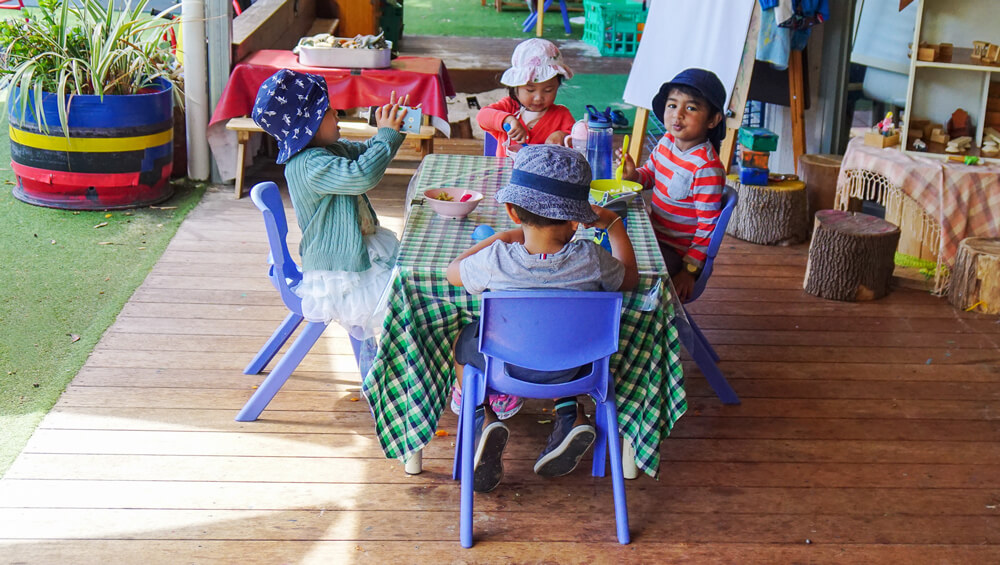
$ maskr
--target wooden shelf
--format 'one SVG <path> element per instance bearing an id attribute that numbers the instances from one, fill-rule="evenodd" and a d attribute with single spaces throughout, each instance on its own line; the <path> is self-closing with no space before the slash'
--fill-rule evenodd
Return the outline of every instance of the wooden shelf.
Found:
<path id="1" fill-rule="evenodd" d="M 983 64 L 980 60 L 971 58 L 972 48 L 965 48 L 955 47 L 953 50 L 953 56 L 951 62 L 927 61 L 916 60 L 915 65 L 918 68 L 934 68 L 960 70 L 966 70 L 980 72 L 1000 72 L 1000 65 Z"/>

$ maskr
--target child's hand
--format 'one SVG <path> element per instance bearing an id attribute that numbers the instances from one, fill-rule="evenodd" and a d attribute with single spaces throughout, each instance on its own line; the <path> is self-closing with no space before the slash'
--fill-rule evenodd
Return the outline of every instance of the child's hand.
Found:
<path id="1" fill-rule="evenodd" d="M 567 132 L 560 131 L 556 131 L 551 134 L 545 141 L 546 144 L 565 145 L 565 141 L 568 136 Z"/>
<path id="2" fill-rule="evenodd" d="M 635 164 L 630 154 L 626 153 L 620 157 L 624 160 L 624 164 L 622 177 L 624 180 L 637 181 L 638 177 Z M 617 150 L 620 154 L 621 149 Z"/>
<path id="3" fill-rule="evenodd" d="M 607 229 L 610 224 L 620 217 L 617 213 L 611 210 L 592 204 L 591 206 L 593 211 L 598 215 L 598 220 L 590 224 L 584 224 L 588 228 Z"/>
<path id="4" fill-rule="evenodd" d="M 517 143 L 524 143 L 527 139 L 527 131 L 517 118 L 511 114 L 504 119 L 503 123 L 510 126 L 507 132 L 509 139 Z"/>
<path id="5" fill-rule="evenodd" d="M 376 125 L 380 128 L 390 128 L 399 131 L 402 127 L 407 110 L 407 108 L 401 107 L 408 105 L 409 95 L 404 96 L 397 100 L 394 91 L 390 95 L 390 99 L 389 103 L 380 107 L 376 111 Z"/>
<path id="6" fill-rule="evenodd" d="M 682 303 L 688 301 L 693 294 L 695 283 L 695 276 L 686 270 L 682 270 L 672 277 L 673 285 L 679 299 Z"/>

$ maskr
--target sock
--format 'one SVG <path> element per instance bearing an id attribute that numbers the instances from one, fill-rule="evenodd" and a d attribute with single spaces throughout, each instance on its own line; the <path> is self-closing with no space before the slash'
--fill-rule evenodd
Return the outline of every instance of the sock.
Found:
<path id="1" fill-rule="evenodd" d="M 577 402 L 575 397 L 558 398 L 555 402 L 555 410 L 558 416 L 563 416 L 568 414 L 577 415 Z"/>

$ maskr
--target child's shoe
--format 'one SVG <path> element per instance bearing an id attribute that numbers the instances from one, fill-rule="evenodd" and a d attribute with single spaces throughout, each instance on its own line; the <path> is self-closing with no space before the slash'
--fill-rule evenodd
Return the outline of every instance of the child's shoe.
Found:
<path id="1" fill-rule="evenodd" d="M 503 420 L 510 418 L 520 411 L 523 405 L 523 398 L 512 395 L 500 394 L 498 395 L 490 395 L 488 398 L 491 408 L 498 419 Z"/>
<path id="2" fill-rule="evenodd" d="M 507 419 L 519 412 L 523 405 L 523 399 L 516 396 L 500 394 L 502 395 L 489 395 L 488 398 L 491 408 L 498 419 L 503 420 Z M 455 384 L 452 389 L 450 407 L 454 414 L 459 415 L 461 408 L 461 388 Z"/>
<path id="3" fill-rule="evenodd" d="M 509 430 L 506 425 L 498 421 L 494 421 L 484 427 L 485 417 L 485 409 L 481 407 L 476 410 L 475 425 L 476 434 L 473 479 L 473 488 L 475 492 L 485 493 L 494 490 L 499 484 L 503 475 L 502 455 L 509 437 Z"/>
<path id="4" fill-rule="evenodd" d="M 588 424 L 574 425 L 576 418 L 576 410 L 570 412 L 558 414 L 556 420 L 553 431 L 549 437 L 548 442 L 534 466 L 534 472 L 539 475 L 547 477 L 556 477 L 568 474 L 574 470 L 582 457 L 593 443 L 596 436 L 595 428 Z"/>

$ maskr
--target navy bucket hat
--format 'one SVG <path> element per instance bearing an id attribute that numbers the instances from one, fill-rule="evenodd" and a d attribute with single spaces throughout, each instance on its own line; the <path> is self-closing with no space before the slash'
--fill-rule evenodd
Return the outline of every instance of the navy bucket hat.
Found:
<path id="1" fill-rule="evenodd" d="M 258 91 L 251 117 L 258 126 L 275 138 L 279 151 L 275 162 L 282 164 L 309 144 L 330 105 L 326 82 L 322 76 L 281 69 L 265 80 Z"/>
<path id="2" fill-rule="evenodd" d="M 539 216 L 552 219 L 591 223 L 598 219 L 589 202 L 589 191 L 592 174 L 589 164 L 581 153 L 570 148 L 549 144 L 534 144 L 524 146 L 515 156 L 510 182 L 496 193 L 495 199 L 501 203 L 511 203 Z"/>
<path id="3" fill-rule="evenodd" d="M 714 109 L 725 117 L 726 90 L 719 78 L 712 72 L 704 69 L 696 68 L 689 68 L 680 72 L 670 81 L 662 85 L 652 101 L 652 111 L 662 124 L 664 120 L 664 107 L 671 90 L 677 86 L 685 86 L 695 89 Z M 725 135 L 725 118 L 718 125 L 709 132 L 709 138 L 717 150 L 722 139 Z"/>

